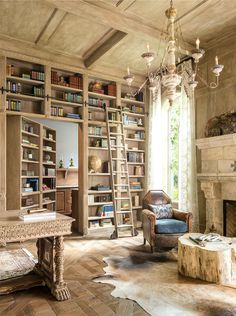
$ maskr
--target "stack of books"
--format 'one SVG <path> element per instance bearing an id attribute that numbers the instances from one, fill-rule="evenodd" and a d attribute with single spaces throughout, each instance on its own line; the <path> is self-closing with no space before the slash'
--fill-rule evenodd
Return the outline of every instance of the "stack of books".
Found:
<path id="1" fill-rule="evenodd" d="M 66 115 L 68 118 L 79 119 L 81 118 L 79 114 L 73 113 L 67 113 Z"/>
<path id="2" fill-rule="evenodd" d="M 19 218 L 24 221 L 35 221 L 48 220 L 52 220 L 56 219 L 56 212 L 52 211 L 48 211 L 47 209 L 39 209 L 35 210 L 29 210 L 22 212 L 19 214 Z"/>

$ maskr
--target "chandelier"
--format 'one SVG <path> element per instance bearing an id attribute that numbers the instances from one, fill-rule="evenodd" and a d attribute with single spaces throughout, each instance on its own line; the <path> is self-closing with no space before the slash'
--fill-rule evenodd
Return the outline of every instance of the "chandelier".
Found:
<path id="1" fill-rule="evenodd" d="M 173 6 L 173 1 L 171 0 L 169 8 L 165 12 L 167 19 L 167 32 L 165 32 L 164 42 L 161 35 L 160 42 L 160 48 L 163 40 L 165 48 L 162 58 L 160 64 L 155 71 L 151 71 L 151 65 L 156 56 L 156 54 L 150 50 L 149 44 L 147 44 L 147 52 L 143 53 L 141 56 L 144 60 L 146 64 L 147 72 L 146 80 L 142 84 L 135 92 L 131 90 L 132 83 L 134 79 L 134 75 L 130 71 L 129 66 L 127 69 L 127 74 L 123 77 L 130 88 L 129 97 L 133 97 L 138 94 L 146 84 L 154 97 L 158 88 L 162 85 L 165 91 L 165 94 L 171 105 L 177 96 L 176 88 L 180 86 L 183 80 L 183 71 L 185 70 L 188 75 L 188 86 L 194 91 L 198 84 L 197 77 L 208 87 L 213 89 L 218 87 L 220 74 L 224 67 L 224 66 L 218 63 L 218 56 L 215 57 L 215 64 L 211 69 L 215 77 L 215 82 L 211 82 L 209 85 L 200 75 L 198 69 L 199 60 L 203 57 L 205 51 L 199 47 L 200 41 L 197 37 L 196 44 L 196 48 L 190 52 L 187 50 L 182 49 L 180 45 L 184 43 L 181 28 L 176 19 L 177 11 Z M 185 63 L 183 61 L 187 58 L 192 60 L 192 66 L 190 70 L 185 67 Z"/>

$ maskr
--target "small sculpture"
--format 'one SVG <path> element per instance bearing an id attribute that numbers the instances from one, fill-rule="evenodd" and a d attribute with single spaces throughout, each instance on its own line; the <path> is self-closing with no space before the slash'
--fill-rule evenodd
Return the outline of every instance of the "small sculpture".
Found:
<path id="1" fill-rule="evenodd" d="M 75 166 L 74 165 L 73 157 L 71 157 L 70 160 L 69 168 L 70 166 L 70 168 Z"/>
<path id="2" fill-rule="evenodd" d="M 59 161 L 59 168 L 64 168 L 64 163 L 62 157 Z"/>
<path id="3" fill-rule="evenodd" d="M 89 159 L 89 172 L 94 173 L 98 172 L 102 165 L 102 162 L 100 158 L 96 156 L 90 156 Z"/>

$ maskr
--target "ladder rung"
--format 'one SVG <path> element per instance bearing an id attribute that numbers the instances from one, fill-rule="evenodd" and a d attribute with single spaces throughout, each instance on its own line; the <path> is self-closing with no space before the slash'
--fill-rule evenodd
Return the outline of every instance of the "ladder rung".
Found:
<path id="1" fill-rule="evenodd" d="M 131 224 L 120 224 L 122 225 L 117 225 L 118 228 L 125 227 L 133 227 L 133 225 Z"/>
<path id="2" fill-rule="evenodd" d="M 130 197 L 115 197 L 115 200 L 130 200 Z"/>
<path id="3" fill-rule="evenodd" d="M 111 148 L 125 148 L 125 146 L 123 145 L 112 145 Z"/>

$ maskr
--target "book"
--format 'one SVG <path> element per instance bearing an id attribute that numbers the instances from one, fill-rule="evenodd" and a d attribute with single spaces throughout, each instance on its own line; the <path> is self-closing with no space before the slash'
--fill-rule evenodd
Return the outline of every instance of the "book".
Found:
<path id="1" fill-rule="evenodd" d="M 49 211 L 46 209 L 38 209 L 36 210 L 30 210 L 22 212 L 19 214 L 19 218 L 24 221 L 45 220 L 51 220 L 56 219 L 56 212 L 50 211 Z"/>

